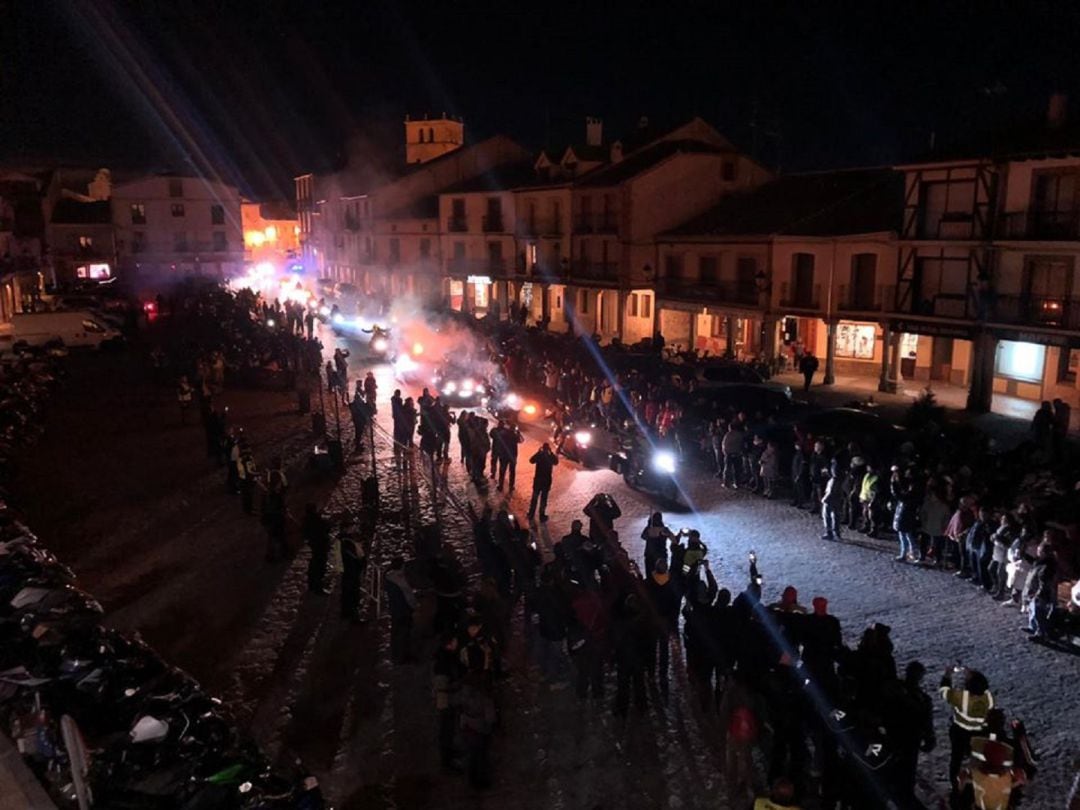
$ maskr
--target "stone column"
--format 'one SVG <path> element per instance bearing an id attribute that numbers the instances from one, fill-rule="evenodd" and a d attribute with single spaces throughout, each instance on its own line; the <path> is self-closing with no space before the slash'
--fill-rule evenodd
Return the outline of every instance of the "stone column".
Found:
<path id="1" fill-rule="evenodd" d="M 616 334 L 620 341 L 626 343 L 626 336 L 625 332 L 626 326 L 626 312 L 628 301 L 628 294 L 624 289 L 617 290 Z"/>
<path id="2" fill-rule="evenodd" d="M 731 315 L 725 315 L 724 318 L 726 342 L 725 343 L 725 358 L 732 359 L 736 356 L 735 335 L 735 318 Z"/>
<path id="3" fill-rule="evenodd" d="M 540 285 L 541 297 L 541 308 L 540 319 L 543 321 L 550 321 L 551 317 L 551 294 L 550 285 L 546 284 Z"/>
<path id="4" fill-rule="evenodd" d="M 689 312 L 689 325 L 688 350 L 692 351 L 696 348 L 697 328 L 698 318 L 699 312 L 695 311 Z"/>
<path id="5" fill-rule="evenodd" d="M 887 322 L 884 327 L 882 370 L 881 378 L 879 382 L 879 391 L 887 393 L 897 393 L 900 387 L 899 376 L 900 354 L 900 334 L 892 329 Z"/>
<path id="6" fill-rule="evenodd" d="M 768 362 L 771 364 L 775 361 L 777 353 L 776 340 L 776 330 L 777 322 L 776 318 L 770 315 L 763 315 L 761 321 L 761 331 L 759 352 L 763 353 Z"/>
<path id="7" fill-rule="evenodd" d="M 836 321 L 831 319 L 827 323 L 827 337 L 825 371 L 822 384 L 831 385 L 835 383 L 835 358 L 837 329 L 838 325 Z"/>
<path id="8" fill-rule="evenodd" d="M 988 332 L 980 331 L 972 341 L 971 376 L 966 409 L 974 413 L 988 413 L 992 405 L 994 371 L 998 339 Z"/>

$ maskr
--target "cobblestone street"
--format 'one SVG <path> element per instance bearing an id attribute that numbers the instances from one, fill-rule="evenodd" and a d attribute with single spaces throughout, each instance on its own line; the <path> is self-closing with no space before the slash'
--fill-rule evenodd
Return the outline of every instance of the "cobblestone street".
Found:
<path id="1" fill-rule="evenodd" d="M 113 624 L 139 631 L 165 655 L 222 696 L 272 755 L 295 752 L 318 774 L 335 805 L 344 808 L 708 808 L 729 807 L 719 772 L 719 725 L 692 701 L 680 655 L 674 652 L 671 704 L 652 703 L 647 714 L 617 719 L 606 704 L 579 703 L 572 690 L 552 691 L 535 677 L 522 648 L 520 603 L 508 654 L 511 675 L 500 691 L 502 725 L 494 744 L 495 787 L 481 795 L 439 770 L 429 666 L 391 666 L 386 619 L 357 626 L 339 619 L 337 590 L 327 598 L 306 594 L 306 549 L 287 563 L 266 565 L 264 532 L 225 491 L 223 473 L 206 459 L 199 426 L 180 427 L 171 397 L 149 384 L 138 357 L 72 358 L 72 375 L 45 439 L 24 463 L 18 490 L 30 524 L 104 604 Z M 767 603 L 778 599 L 785 584 L 797 586 L 802 604 L 823 594 L 842 623 L 849 646 L 871 620 L 890 624 L 899 667 L 916 658 L 927 666 L 926 686 L 932 690 L 942 669 L 958 661 L 986 672 L 1000 707 L 1026 722 L 1042 760 L 1026 806 L 1055 807 L 1068 788 L 1080 736 L 1073 723 L 1080 658 L 1027 642 L 1021 617 L 947 574 L 895 563 L 893 546 L 884 543 L 840 544 L 819 540 L 820 522 L 810 514 L 742 492 L 719 489 L 714 478 L 698 470 L 683 476 L 684 496 L 694 509 L 668 516 L 668 525 L 700 529 L 719 583 L 737 593 L 746 585 L 746 551 L 757 550 Z M 438 521 L 446 548 L 472 577 L 479 575 L 464 501 L 482 502 L 452 451 L 445 486 L 435 491 L 423 471 L 401 463 L 381 432 L 374 453 L 382 503 L 373 556 L 382 565 L 395 553 L 412 554 L 414 529 Z M 260 463 L 280 452 L 291 466 L 291 511 L 298 516 L 306 500 L 318 499 L 333 514 L 358 505 L 361 479 L 372 472 L 369 454 L 347 456 L 348 470 L 337 482 L 305 470 L 311 417 L 298 415 L 294 394 L 228 391 L 232 423 L 245 427 Z M 632 560 L 642 559 L 641 529 L 655 505 L 608 470 L 587 471 L 564 459 L 556 469 L 549 514 L 536 539 L 546 555 L 596 492 L 612 493 L 623 511 L 615 526 Z M 920 793 L 927 798 L 945 794 L 948 750 L 946 713 L 935 697 L 938 746 L 920 765 Z M 520 516 L 526 511 L 531 475 L 528 459 L 541 436 L 532 427 L 521 450 L 517 488 L 506 502 Z M 397 385 L 384 365 L 378 369 L 381 406 Z M 391 422 L 388 403 L 377 414 L 383 429 Z M 364 367 L 354 346 L 352 377 Z M 353 442 L 349 424 L 343 430 L 347 453 Z M 432 607 L 425 598 L 419 628 Z"/>

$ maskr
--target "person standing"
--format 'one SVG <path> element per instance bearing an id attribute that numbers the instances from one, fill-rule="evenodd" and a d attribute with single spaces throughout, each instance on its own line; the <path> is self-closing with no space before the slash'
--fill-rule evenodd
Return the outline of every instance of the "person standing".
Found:
<path id="1" fill-rule="evenodd" d="M 286 550 L 286 520 L 287 516 L 286 497 L 288 483 L 280 457 L 273 457 L 263 483 L 265 488 L 262 515 L 268 538 L 268 545 L 266 557 L 268 562 L 276 562 L 284 557 Z"/>
<path id="2" fill-rule="evenodd" d="M 804 381 L 803 392 L 808 392 L 811 386 L 813 376 L 819 368 L 819 362 L 813 352 L 808 352 L 802 356 L 799 362 L 799 370 L 803 377 Z"/>
<path id="3" fill-rule="evenodd" d="M 384 579 L 384 586 L 391 618 L 390 648 L 391 660 L 395 663 L 409 663 L 413 660 L 411 653 L 411 638 L 414 613 L 418 605 L 417 597 L 406 576 L 404 558 L 397 556 L 391 562 L 390 568 Z"/>
<path id="4" fill-rule="evenodd" d="M 674 535 L 664 523 L 662 512 L 654 512 L 650 518 L 648 524 L 642 532 L 641 537 L 645 544 L 644 553 L 644 576 L 649 577 L 661 559 L 665 564 L 665 572 L 667 568 L 668 543 L 674 539 Z"/>
<path id="5" fill-rule="evenodd" d="M 898 684 L 897 692 L 886 703 L 891 715 L 886 718 L 890 735 L 895 739 L 897 781 L 905 807 L 914 805 L 915 797 L 914 793 L 919 753 L 928 753 L 936 747 L 931 698 L 922 687 L 921 683 L 926 667 L 919 661 L 912 661 L 906 667 L 903 681 Z"/>
<path id="6" fill-rule="evenodd" d="M 1037 556 L 1030 573 L 1031 591 L 1029 628 L 1032 632 L 1032 640 L 1038 640 L 1046 638 L 1049 632 L 1050 616 L 1057 600 L 1057 561 L 1049 539 L 1045 539 L 1038 545 Z"/>
<path id="7" fill-rule="evenodd" d="M 372 413 L 377 413 L 377 404 L 376 400 L 377 392 L 377 383 L 372 371 L 368 371 L 363 382 L 363 387 L 368 404 Z"/>
<path id="8" fill-rule="evenodd" d="M 370 407 L 363 397 L 359 387 L 349 405 L 350 414 L 354 429 L 354 450 L 359 453 L 363 448 L 363 440 L 370 428 Z"/>
<path id="9" fill-rule="evenodd" d="M 362 584 L 368 561 L 368 557 L 363 538 L 358 535 L 356 523 L 351 515 L 345 514 L 338 533 L 342 562 L 341 597 L 341 616 L 355 622 L 360 620 L 360 600 Z"/>
<path id="10" fill-rule="evenodd" d="M 240 439 L 240 456 L 238 469 L 242 508 L 245 513 L 249 515 L 254 514 L 254 499 L 258 473 L 251 450 L 245 438 Z"/>
<path id="11" fill-rule="evenodd" d="M 906 562 L 910 557 L 914 557 L 917 563 L 920 559 L 917 543 L 918 519 L 918 498 L 909 476 L 903 475 L 894 467 L 891 482 L 891 491 L 895 505 L 894 509 L 893 528 L 897 533 L 899 545 L 899 551 L 896 562 Z"/>
<path id="12" fill-rule="evenodd" d="M 330 591 L 325 587 L 324 581 L 331 543 L 329 522 L 320 514 L 315 504 L 310 502 L 306 504 L 302 525 L 302 534 L 311 551 L 307 574 L 308 592 L 325 595 Z"/>
<path id="13" fill-rule="evenodd" d="M 187 416 L 192 404 L 194 395 L 194 390 L 189 381 L 186 375 L 182 375 L 178 382 L 176 395 L 180 411 L 181 425 L 187 425 Z"/>
<path id="14" fill-rule="evenodd" d="M 348 366 L 347 359 L 349 356 L 349 352 L 340 348 L 336 348 L 333 357 L 335 369 L 337 373 L 337 382 L 342 396 L 343 404 L 348 405 Z"/>
<path id="15" fill-rule="evenodd" d="M 548 499 L 553 480 L 553 469 L 559 462 L 558 458 L 552 450 L 549 443 L 544 442 L 539 450 L 530 459 L 530 463 L 535 466 L 532 494 L 528 514 L 529 521 L 533 520 L 539 505 L 539 518 L 541 522 L 546 522 L 548 518 L 546 511 Z"/>
<path id="16" fill-rule="evenodd" d="M 961 766 L 970 754 L 972 738 L 986 731 L 988 713 L 994 708 L 994 699 L 985 676 L 981 673 L 961 666 L 945 668 L 939 689 L 942 698 L 951 709 L 952 717 L 948 732 L 951 746 L 949 772 L 951 789 L 955 793 L 957 789 L 957 779 Z M 962 678 L 962 687 L 954 686 L 958 678 Z"/>
<path id="17" fill-rule="evenodd" d="M 840 528 L 840 512 L 843 507 L 846 497 L 844 482 L 845 476 L 845 471 L 838 459 L 834 459 L 831 465 L 830 475 L 826 484 L 821 500 L 821 513 L 824 531 L 822 539 L 833 541 L 838 541 L 842 540 Z"/>
<path id="18" fill-rule="evenodd" d="M 524 441 L 519 429 L 510 427 L 505 421 L 501 420 L 491 434 L 493 463 L 497 463 L 497 491 L 502 491 L 507 474 L 509 471 L 509 489 L 513 490 L 515 486 L 518 445 Z"/>
<path id="19" fill-rule="evenodd" d="M 745 435 L 740 424 L 736 420 L 732 420 L 722 440 L 722 448 L 724 459 L 724 467 L 721 486 L 738 489 L 742 460 L 745 444 Z"/>

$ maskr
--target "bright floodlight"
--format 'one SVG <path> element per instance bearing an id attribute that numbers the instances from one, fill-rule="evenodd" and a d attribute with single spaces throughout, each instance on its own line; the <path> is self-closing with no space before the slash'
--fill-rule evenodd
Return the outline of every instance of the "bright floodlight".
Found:
<path id="1" fill-rule="evenodd" d="M 444 393 L 451 394 L 455 392 L 457 388 L 456 382 L 452 381 L 448 381 L 443 389 Z"/>
<path id="2" fill-rule="evenodd" d="M 373 348 L 378 352 L 384 352 L 387 348 L 387 341 L 383 338 L 376 338 L 372 344 Z"/>
<path id="3" fill-rule="evenodd" d="M 522 399 L 518 394 L 511 392 L 507 394 L 505 401 L 505 405 L 512 410 L 520 410 L 522 406 Z"/>
<path id="4" fill-rule="evenodd" d="M 674 474 L 676 470 L 676 457 L 671 451 L 665 450 L 657 450 L 652 457 L 652 464 L 655 470 L 662 473 L 670 474 Z"/>
<path id="5" fill-rule="evenodd" d="M 412 348 L 412 352 L 414 356 L 418 356 L 424 353 L 424 348 L 422 344 L 418 342 L 415 342 Z"/>
<path id="6" fill-rule="evenodd" d="M 575 432 L 574 437 L 576 443 L 582 446 L 587 446 L 591 444 L 592 434 L 588 431 L 583 430 Z"/>
<path id="7" fill-rule="evenodd" d="M 525 413 L 531 416 L 537 414 L 537 409 L 536 405 L 530 403 L 525 405 L 523 409 Z"/>

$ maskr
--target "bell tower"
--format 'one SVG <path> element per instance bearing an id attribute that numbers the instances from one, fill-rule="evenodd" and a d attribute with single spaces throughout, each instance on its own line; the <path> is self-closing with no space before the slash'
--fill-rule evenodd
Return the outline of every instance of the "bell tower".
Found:
<path id="1" fill-rule="evenodd" d="M 406 163 L 411 164 L 424 163 L 461 147 L 463 143 L 464 124 L 460 118 L 448 117 L 444 112 L 441 118 L 432 118 L 412 119 L 407 116 L 405 120 L 406 150 Z"/>

